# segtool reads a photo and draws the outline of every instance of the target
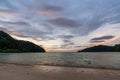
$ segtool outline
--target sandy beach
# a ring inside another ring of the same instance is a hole
[[[0,80],[120,80],[120,70],[116,70],[102,69],[85,68],[81,68],[69,67],[63,67],[49,66],[33,65],[22,65],[14,64],[4,63],[0,63]]]

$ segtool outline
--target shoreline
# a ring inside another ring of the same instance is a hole
[[[116,68],[112,68],[100,67],[95,67],[81,66],[68,66],[60,65],[56,65],[42,64],[32,64],[34,63],[31,64],[27,63],[29,64],[23,63],[19,63],[5,62],[0,62],[1,65],[1,63],[4,64],[11,64],[15,65],[28,66],[34,66],[32,65],[39,66],[47,66],[60,67],[73,68],[86,68],[95,69],[99,69],[112,70],[120,70],[120,69]]]
[[[83,68],[71,67],[67,67],[51,66],[35,65],[29,65],[17,64],[1,63],[0,61],[0,80],[120,80],[120,70],[116,70],[104,69],[88,68]]]

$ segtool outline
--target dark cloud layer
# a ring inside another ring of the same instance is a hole
[[[69,48],[74,46],[76,44],[70,40],[75,37],[72,35],[59,35],[58,39],[59,38],[61,38],[63,42],[63,45],[62,43],[61,48]]]
[[[59,47],[62,48],[72,48],[74,44],[73,42],[70,42],[68,43],[63,44]]]
[[[108,36],[97,37],[90,40],[92,41],[89,42],[95,43],[100,42],[104,42],[105,40],[109,40],[115,37],[115,36],[108,35]]]
[[[102,40],[111,39],[115,36],[104,36],[100,37],[94,38],[91,40]]]
[[[32,28],[34,29],[28,29],[28,31],[26,33],[25,30],[19,30],[20,33],[21,31],[21,33],[33,36],[42,38],[43,37],[48,34],[52,34],[49,32],[45,32],[41,30],[39,30]]]
[[[16,21],[14,22],[10,21],[12,22],[8,21],[0,21],[1,23],[11,25],[16,25],[16,27],[19,26],[32,26],[28,23],[23,21]]]
[[[73,28],[81,26],[81,24],[80,24],[76,21],[68,18],[60,17],[62,18],[57,18],[49,20],[48,21],[49,23],[57,27],[69,28]]]
[[[70,39],[75,37],[72,35],[59,35],[58,38],[65,39]]]
[[[97,43],[106,42],[103,40],[92,40],[89,42],[93,43]]]
[[[63,8],[56,6],[47,5],[48,6],[44,6],[42,9],[42,11],[52,12],[56,12],[63,11]]]
[[[33,11],[38,14],[46,16],[51,16],[51,15],[55,16],[55,14],[59,13],[65,10],[61,7],[52,5],[47,5],[43,6],[41,9],[41,7],[34,10]]]
[[[24,38],[27,38],[31,36],[27,36],[22,34],[16,34],[18,35],[14,35],[16,36]]]

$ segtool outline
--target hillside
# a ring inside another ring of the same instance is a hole
[[[118,44],[114,46],[109,46],[101,45],[88,48],[87,48],[83,50],[77,51],[80,52],[120,52],[120,44]]]
[[[45,50],[41,47],[37,45],[34,44],[34,43],[27,41],[17,40],[13,38],[8,34],[2,31],[0,31],[0,52],[45,52]]]

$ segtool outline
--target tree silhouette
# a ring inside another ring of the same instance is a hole
[[[2,31],[0,31],[0,52],[45,52],[45,50],[41,47],[37,45],[34,44],[34,43],[27,41],[17,40],[13,38],[8,34]]]

